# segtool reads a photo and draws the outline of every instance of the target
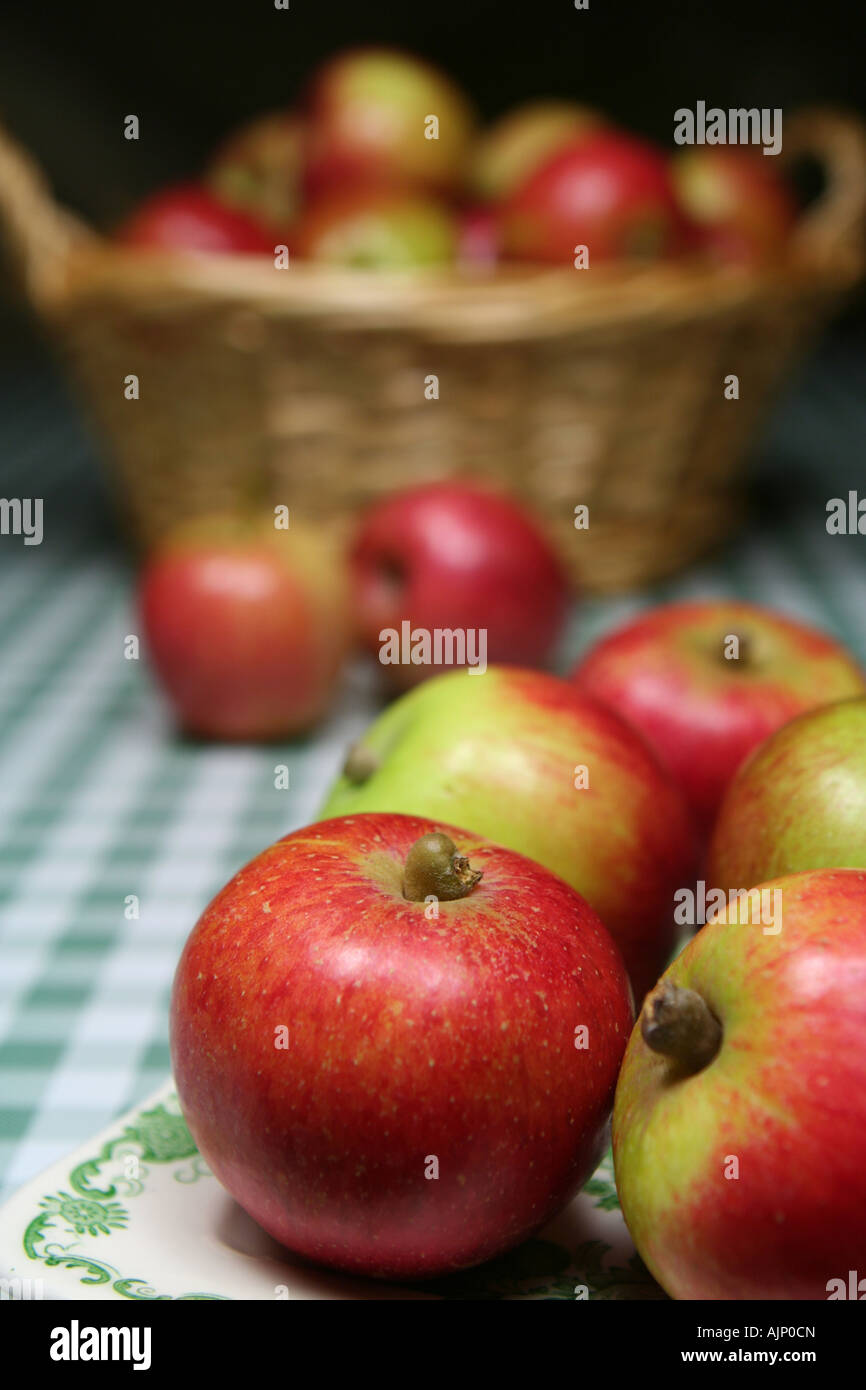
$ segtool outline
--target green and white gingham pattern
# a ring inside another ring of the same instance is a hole
[[[0,537],[0,1199],[151,1091],[168,1072],[167,1004],[174,967],[185,937],[208,899],[235,870],[273,839],[311,819],[348,743],[361,732],[377,707],[370,671],[351,670],[333,715],[312,740],[269,749],[199,745],[177,739],[143,660],[125,660],[124,637],[138,630],[131,599],[131,572],[104,524],[105,502],[88,442],[49,376],[10,378],[0,396],[0,496],[43,496],[46,533],[41,547],[24,547],[19,537]],[[830,538],[824,527],[824,506],[834,487],[823,460],[810,484],[809,468],[847,411],[845,438],[863,438],[861,380],[844,390],[825,359],[823,390],[793,399],[774,434],[776,467],[765,470],[768,517],[717,560],[652,593],[579,607],[562,654],[563,667],[602,630],[655,598],[734,593],[777,605],[837,632],[866,661],[866,538]],[[291,771],[288,791],[275,789],[275,767],[284,762]],[[130,894],[140,901],[138,919],[125,914]],[[796,480],[800,507],[786,510]]]

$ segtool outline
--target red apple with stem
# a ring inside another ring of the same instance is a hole
[[[503,256],[572,267],[577,246],[587,246],[590,265],[618,258],[656,259],[679,249],[684,219],[674,193],[666,156],[649,143],[616,130],[602,130],[584,135],[558,150],[527,177],[504,202],[501,213]]]
[[[689,943],[648,999],[630,1040],[618,1084],[613,1121],[614,1163],[622,1210],[641,1257],[667,1292],[675,1298],[705,1300],[824,1300],[862,1264],[866,1244],[866,873],[848,869],[788,875],[762,888],[781,895],[781,930],[768,930],[739,904],[720,913]]]
[[[611,711],[552,675],[517,668],[491,667],[481,676],[464,669],[426,681],[389,706],[350,751],[341,777],[335,782],[322,810],[324,817],[376,811],[422,815],[470,827],[473,831],[535,860],[570,883],[598,913],[621,950],[639,1001],[665,968],[676,938],[674,894],[694,873],[694,843],[682,796],[640,735]]]
[[[570,101],[553,99],[540,99],[527,102],[508,111],[480,135],[474,148],[470,177],[473,192],[484,201],[498,201],[508,196],[537,168],[560,148],[607,124],[599,112]]]
[[[274,257],[275,238],[258,220],[240,209],[227,207],[207,189],[195,184],[183,184],[158,192],[146,200],[116,232],[116,240],[124,245],[143,249],[221,254],[265,254]]]
[[[290,112],[276,112],[254,119],[228,137],[210,164],[206,179],[207,185],[219,200],[231,207],[242,209],[262,222],[278,229],[286,229],[297,214],[300,195],[300,182],[304,143],[304,126],[299,117]]]
[[[800,715],[773,734],[752,753],[731,783],[723,801],[710,843],[708,881],[725,891],[800,871],[830,867],[866,868],[866,698],[847,700]]]
[[[717,260],[746,263],[759,263],[778,256],[793,228],[799,211],[793,193],[776,171],[774,160],[753,149],[734,146],[688,148],[677,154],[672,161],[672,176],[679,200],[692,224],[697,229],[701,247]]]
[[[450,264],[456,260],[458,245],[458,227],[455,215],[445,204],[425,195],[398,191],[361,188],[345,190],[314,199],[306,205],[292,233],[292,250],[302,259],[361,269],[398,270]]]
[[[374,505],[361,523],[350,554],[360,631],[368,649],[377,656],[382,652],[383,632],[399,632],[404,621],[420,630],[483,631],[487,661],[541,666],[550,656],[567,617],[569,591],[563,568],[540,526],[525,507],[488,487],[459,480],[418,485]],[[393,684],[406,688],[436,673],[434,667],[403,662],[384,665],[383,670]]]
[[[206,1161],[230,1193],[274,1238],[307,1258],[368,1276],[414,1279],[474,1265],[522,1241],[564,1205],[590,1175],[601,1154],[616,1076],[633,1015],[623,964],[602,923],[574,890],[530,860],[454,828],[400,815],[362,815],[323,822],[285,837],[241,870],[205,910],[184,949],[175,978],[171,1009],[171,1057],[183,1113]]]
[[[327,709],[348,644],[349,614],[344,559],[331,534],[292,522],[288,530],[276,530],[273,516],[258,519],[207,518],[179,528],[157,547],[145,563],[140,582],[139,599],[146,642],[153,664],[183,729],[209,738],[266,740],[285,737],[308,729]]]
[[[597,643],[575,668],[570,678],[580,689],[609,705],[640,730],[680,783],[703,831],[708,831],[729,782],[746,755],[770,733],[804,710],[866,690],[866,676],[842,644],[809,626],[759,605],[733,600],[670,603],[648,611]]]
[[[308,123],[306,185],[311,192],[355,186],[390,186],[452,192],[461,188],[475,122],[471,107],[456,85],[434,67],[411,54],[385,48],[351,49],[328,61],[312,79],[305,107]]]

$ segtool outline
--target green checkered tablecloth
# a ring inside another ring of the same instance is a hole
[[[168,1072],[167,1006],[172,974],[183,941],[207,900],[238,867],[273,839],[311,818],[348,742],[362,730],[377,705],[370,671],[351,670],[333,714],[312,740],[269,749],[199,745],[176,738],[144,662],[125,660],[123,638],[137,629],[129,567],[113,538],[108,507],[91,445],[53,376],[41,363],[28,372],[0,364],[0,496],[43,496],[46,533],[41,547],[24,547],[19,537],[0,537],[0,1199],[151,1091]],[[866,432],[866,369],[861,349],[830,344],[786,401],[761,450],[756,501],[760,521],[722,556],[654,593],[582,605],[576,611],[561,657],[563,667],[603,629],[654,598],[736,593],[774,604],[835,631],[866,661],[866,538],[828,538],[824,524],[826,499],[866,478],[861,449]],[[273,769],[280,762],[290,767],[290,789],[275,790]],[[126,912],[131,894],[140,901],[137,919]]]

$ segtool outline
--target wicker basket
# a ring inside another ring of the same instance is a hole
[[[577,581],[592,591],[612,590],[661,578],[695,558],[727,533],[740,512],[743,457],[775,386],[862,271],[866,206],[866,130],[849,115],[820,110],[800,114],[785,125],[785,157],[810,152],[828,173],[825,193],[801,220],[784,263],[761,272],[724,271],[677,263],[637,269],[503,270],[484,276],[451,271],[405,276],[251,264],[243,258],[148,256],[115,247],[57,207],[28,158],[0,133],[0,218],[23,288],[65,351],[102,432],[132,535],[144,546],[191,514],[280,503],[308,516],[336,520],[398,485],[453,474],[487,477],[527,498],[543,518]],[[574,507],[589,505],[589,529],[574,529]],[[125,399],[124,378],[139,376],[140,400]],[[725,399],[724,377],[739,376],[739,400]],[[439,399],[425,398],[425,379],[439,378]]]

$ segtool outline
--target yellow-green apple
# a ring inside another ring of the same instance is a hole
[[[564,145],[605,124],[604,118],[595,110],[570,101],[553,99],[540,99],[527,102],[510,110],[480,135],[474,148],[470,171],[472,191],[482,200],[497,201],[509,195],[542,163]]]
[[[419,58],[400,51],[376,47],[347,50],[327,62],[313,78],[304,108],[308,117],[305,183],[311,192],[357,185],[386,185],[450,192],[461,188],[475,124],[473,112],[462,92],[447,76]]]
[[[210,516],[176,529],[147,558],[140,580],[139,599],[145,637],[153,664],[183,728],[206,738],[272,740],[305,730],[327,709],[349,640],[349,609],[344,557],[330,533],[292,521],[288,530],[276,529],[273,515],[249,520]]]
[[[686,810],[679,792],[640,736],[610,711],[552,675],[517,668],[489,667],[484,675],[459,670],[426,682],[391,704],[354,747],[322,810],[326,816],[378,811],[425,815],[459,824],[538,861],[576,888],[599,914],[622,951],[638,1000],[665,966],[675,939],[673,893],[693,872],[693,844]]]
[[[760,887],[781,897],[781,930],[767,929],[741,901],[725,908],[688,944],[646,1001],[628,1046],[617,1089],[613,1121],[614,1171],[623,1213],[641,1257],[667,1292],[675,1298],[706,1300],[825,1300],[853,1268],[863,1273],[866,1244],[866,874],[850,869],[793,874]]]
[[[397,270],[454,263],[458,245],[458,224],[454,213],[443,203],[427,195],[392,190],[348,189],[314,199],[305,206],[290,238],[292,249],[302,259],[362,269]]]
[[[360,815],[319,823],[283,838],[242,869],[205,909],[185,947],[176,973],[171,1004],[171,1054],[182,1110],[206,1162],[236,1200],[276,1239],[309,1259],[367,1275],[415,1279],[470,1266],[522,1241],[566,1203],[589,1176],[601,1155],[616,1077],[634,1014],[620,955],[595,913],[571,888],[532,861],[452,827],[405,816]]]
[[[241,209],[228,207],[204,187],[191,183],[164,189],[146,199],[116,231],[116,240],[124,245],[141,249],[219,254],[255,254],[274,255],[274,237],[260,221]]]
[[[571,680],[581,689],[608,704],[640,730],[681,785],[703,831],[708,832],[729,781],[747,754],[773,731],[798,714],[822,704],[866,691],[866,675],[839,641],[770,609],[741,601],[715,600],[665,604],[641,615],[596,644],[572,672]]]
[[[727,790],[711,839],[707,879],[726,893],[732,886],[747,888],[763,880],[806,870],[833,867],[866,868],[866,698],[845,700],[795,718],[760,745],[743,765]]]
[[[585,134],[562,147],[529,174],[503,202],[501,216],[503,256],[570,267],[575,264],[577,247],[587,247],[589,266],[612,259],[629,258],[653,259],[679,250],[684,217],[676,200],[666,157],[649,143],[616,130],[603,129]]]
[[[672,162],[672,176],[679,200],[691,223],[698,230],[700,246],[716,259],[727,262],[758,263],[778,255],[790,234],[797,216],[797,206],[792,192],[774,168],[773,160],[750,148],[739,146],[688,148],[676,154]]]
[[[297,214],[304,135],[302,121],[291,112],[276,112],[254,119],[232,134],[217,152],[207,172],[206,184],[223,203],[244,210],[271,226],[285,229]]]
[[[455,650],[455,664],[478,664],[482,648],[484,661],[532,666],[545,664],[559,638],[568,610],[568,587],[562,566],[535,519],[515,501],[479,483],[449,481],[416,486],[374,505],[360,524],[350,555],[359,628],[366,646],[381,659],[390,683],[405,688],[435,674],[435,667],[413,662],[411,641],[402,642],[401,661],[386,661],[385,639],[408,624],[410,632],[449,631],[463,636],[464,653]]]

